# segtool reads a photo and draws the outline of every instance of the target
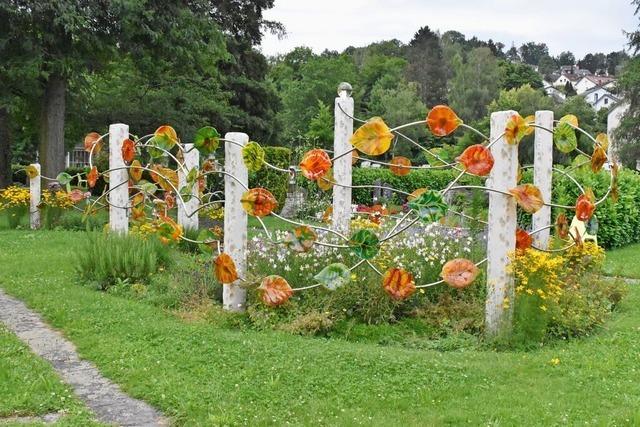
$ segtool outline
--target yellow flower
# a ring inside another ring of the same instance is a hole
[[[557,358],[553,358],[548,362],[553,366],[558,366],[560,363],[560,359],[556,357]]]

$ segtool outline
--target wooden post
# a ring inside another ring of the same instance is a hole
[[[128,196],[129,192],[128,185],[129,178],[127,169],[124,169],[125,165],[122,155],[122,149],[123,141],[129,137],[129,126],[124,124],[112,124],[109,128],[109,199],[109,222],[111,231],[124,234],[128,233],[128,208],[129,203]]]
[[[198,186],[196,182],[191,189],[192,198],[182,203],[178,198],[178,223],[182,226],[184,230],[191,229],[196,231],[199,227],[199,222],[197,210],[200,205],[198,197]],[[183,167],[178,168],[179,190],[187,186],[187,176],[191,170],[199,168],[199,151],[193,148],[193,144],[184,144],[184,162]]]
[[[246,189],[243,185],[248,187],[248,172],[242,158],[242,147],[248,143],[249,139],[248,134],[231,132],[225,135],[225,175],[224,179],[225,185],[224,242],[224,252],[231,256],[236,266],[238,274],[242,279],[245,275],[247,268],[247,235],[248,217],[241,205],[241,198]],[[244,311],[246,307],[246,290],[240,286],[239,280],[232,284],[225,284],[223,288],[223,305],[226,310],[233,311]],[[233,175],[237,180],[233,178],[226,174]]]
[[[553,156],[553,136],[552,132],[537,127],[535,128],[534,165],[534,184],[540,189],[544,202],[549,203],[552,199]],[[532,229],[537,230],[544,227],[548,227],[551,223],[551,207],[545,205],[537,212],[532,217]],[[554,113],[551,111],[537,111],[535,115],[535,124],[546,129],[553,130]],[[535,246],[541,249],[547,249],[549,244],[550,232],[548,228],[533,235]]]
[[[335,181],[341,185],[334,185],[333,192],[333,206],[332,229],[346,235],[349,233],[351,214],[352,192],[350,187],[352,184],[352,155],[346,155],[334,161],[333,168],[333,173]],[[341,83],[338,88],[338,96],[335,100],[334,154],[337,155],[344,153],[353,149],[349,141],[353,133],[353,125],[354,101],[351,97],[352,87],[347,83]]]
[[[488,335],[495,336],[500,332],[510,330],[514,295],[513,278],[507,272],[507,266],[509,262],[509,254],[515,250],[516,215],[516,203],[512,196],[490,191],[489,198],[488,233],[487,244],[487,297],[485,311],[486,330]],[[518,146],[508,144],[503,136],[508,120],[516,112],[512,111],[496,112],[491,115],[491,130],[490,135],[492,141],[500,137],[491,147],[491,151],[495,159],[495,164],[487,181],[488,187],[505,192],[517,185],[518,155]]]
[[[29,179],[30,191],[30,209],[29,213],[30,223],[30,228],[35,230],[40,228],[41,222],[40,210],[39,206],[41,202],[41,166],[38,162],[31,165],[37,169],[37,176]]]

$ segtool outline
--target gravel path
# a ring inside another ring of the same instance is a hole
[[[95,414],[98,421],[121,426],[168,426],[168,422],[161,413],[144,402],[130,397],[120,390],[118,386],[102,376],[94,365],[80,359],[73,344],[43,322],[39,315],[27,308],[25,304],[0,290],[0,320],[14,333],[31,348],[34,353],[48,361],[64,381],[72,387],[77,395]]]

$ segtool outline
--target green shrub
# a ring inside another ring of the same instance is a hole
[[[78,254],[76,261],[76,270],[80,278],[95,284],[100,290],[107,290],[118,282],[127,281],[132,284],[138,282],[147,283],[152,275],[157,272],[159,268],[168,266],[171,261],[171,250],[154,238],[143,240],[135,236],[129,235],[124,236],[116,234],[93,233],[88,235],[85,243]]]
[[[278,206],[275,212],[280,212],[284,206],[288,188],[289,174],[284,172],[278,171],[264,165],[260,171],[250,174],[249,179],[249,184],[250,188],[259,187],[265,188],[271,192],[278,202]],[[285,147],[264,147],[265,153],[265,161],[274,166],[284,169],[288,169],[291,163],[291,158],[292,154],[290,149]]]

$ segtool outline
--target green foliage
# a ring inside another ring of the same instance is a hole
[[[542,77],[529,65],[518,62],[503,61],[499,63],[502,74],[502,81],[501,85],[504,90],[516,89],[521,87],[527,85],[535,89],[539,89],[543,87]]]
[[[640,159],[640,126],[637,125],[640,123],[640,55],[629,61],[625,67],[618,84],[620,89],[621,94],[629,105],[628,109],[623,116],[620,126],[617,132],[616,136],[621,143],[620,156],[622,163],[628,167],[635,168],[636,161]],[[636,36],[639,43],[640,41],[640,30]]]
[[[260,187],[268,189],[274,196],[278,202],[278,206],[275,212],[280,212],[284,205],[288,188],[289,175],[285,173],[264,166],[259,171],[250,173],[249,182],[251,188]],[[291,149],[284,147],[264,147],[265,155],[265,161],[274,166],[284,169],[288,169],[291,164]]]
[[[419,91],[419,96],[423,103],[430,107],[444,103],[447,98],[447,76],[446,65],[443,59],[443,53],[439,35],[427,26],[423,26],[417,31],[412,39],[406,49],[406,56],[408,64],[407,68],[406,75],[408,81],[417,83]]]
[[[170,248],[162,244],[154,238],[144,240],[132,235],[123,236],[115,234],[94,233],[88,234],[84,244],[77,255],[75,267],[80,278],[96,285],[99,289],[106,290],[118,283],[127,282],[132,285],[137,282],[147,283],[151,275],[157,272],[159,268],[168,266],[171,262],[171,255]]]
[[[314,147],[323,148],[330,148],[333,146],[334,128],[334,119],[329,106],[318,99],[317,109],[317,113],[314,115],[309,124],[309,128],[305,135],[313,143]]]

